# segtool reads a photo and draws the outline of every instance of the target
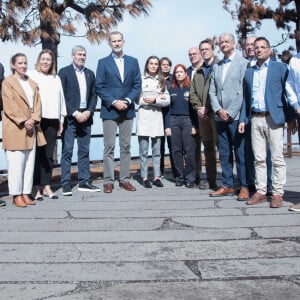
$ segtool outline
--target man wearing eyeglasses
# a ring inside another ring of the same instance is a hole
[[[190,100],[194,108],[197,112],[199,123],[199,134],[204,146],[206,176],[206,180],[201,180],[199,186],[200,189],[211,189],[215,190],[217,188],[216,181],[217,170],[216,169],[216,147],[217,139],[216,126],[214,118],[214,114],[212,110],[208,93],[210,82],[212,75],[213,65],[219,62],[219,59],[214,54],[214,41],[210,39],[206,39],[200,42],[199,48],[203,61],[202,65],[195,74],[191,82],[190,95]]]
[[[272,51],[268,40],[264,37],[260,37],[255,40],[254,45],[255,54],[257,61],[253,67],[247,69],[244,79],[244,97],[242,110],[240,118],[239,132],[244,133],[246,124],[251,120],[251,139],[255,161],[256,183],[257,192],[245,203],[249,205],[255,205],[267,201],[267,181],[266,150],[269,143],[272,160],[272,171],[273,169],[272,188],[273,195],[270,205],[271,208],[280,208],[283,204],[283,196],[284,192],[283,187],[286,181],[286,166],[283,154],[283,132],[287,114],[287,103],[285,97],[285,84],[288,73],[287,67],[282,63],[270,59]]]

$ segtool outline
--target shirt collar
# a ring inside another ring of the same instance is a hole
[[[77,67],[76,66],[73,62],[74,71],[75,70],[77,72],[83,72],[85,68],[84,66],[80,69]]]
[[[124,58],[124,54],[123,53],[121,57],[120,57],[116,55],[116,54],[112,52],[112,57],[115,59],[123,59]]]
[[[227,58],[224,57],[223,59],[223,63],[227,63],[232,61],[233,60],[235,56],[235,52],[232,53],[234,54],[232,54]]]
[[[257,69],[267,68],[268,67],[270,62],[270,58],[268,58],[263,64],[260,68],[257,64],[256,62],[255,67]]]

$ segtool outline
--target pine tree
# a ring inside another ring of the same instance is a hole
[[[278,0],[278,5],[274,8],[269,7],[266,0],[238,0],[233,11],[231,7],[234,1],[232,0],[223,0],[223,5],[224,9],[231,13],[233,17],[238,19],[239,22],[237,30],[240,45],[244,46],[244,41],[249,33],[254,33],[256,29],[260,29],[263,19],[272,19],[275,23],[277,28],[286,30],[288,37],[292,39],[295,39],[297,52],[300,52],[300,0]],[[295,29],[293,32],[291,23],[295,23]]]
[[[109,33],[117,24],[123,20],[123,16],[126,12],[133,17],[137,17],[143,14],[147,16],[148,12],[152,5],[150,0],[135,0],[131,1],[121,0],[102,0],[92,1],[84,0],[80,1],[68,0],[53,1],[49,0],[36,0],[32,1],[26,0],[12,0],[8,1],[0,1],[0,38],[3,42],[8,41],[20,41],[25,45],[32,46],[41,43],[43,49],[46,48],[53,50],[57,57],[57,48],[60,42],[60,35],[76,36],[80,27],[84,27],[85,32],[84,35],[91,43],[99,43],[107,37]]]

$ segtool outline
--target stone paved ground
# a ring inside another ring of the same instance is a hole
[[[208,192],[195,189],[176,188],[171,181],[164,180],[165,187],[146,190],[133,179],[138,191],[133,193],[121,190],[116,184],[113,194],[78,192],[75,185],[72,197],[64,197],[58,188],[59,200],[46,199],[35,206],[23,209],[12,206],[10,197],[4,197],[7,201],[7,207],[0,209],[0,299],[59,299],[68,300],[87,299],[122,300],[185,299],[189,300],[208,299],[300,299],[300,213],[290,212],[287,206],[300,201],[300,157],[294,157],[286,160],[288,167],[284,207],[277,209],[270,209],[267,203],[250,207],[232,197],[213,199],[208,197]],[[98,178],[95,183],[102,186],[102,181]]]

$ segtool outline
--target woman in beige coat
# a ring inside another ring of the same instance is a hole
[[[11,69],[13,74],[9,76],[3,81],[2,86],[3,114],[2,126],[3,148],[6,152],[8,167],[8,180],[9,192],[13,197],[13,203],[19,207],[25,207],[28,205],[34,205],[36,201],[32,201],[29,196],[32,191],[33,175],[34,169],[35,151],[36,143],[40,146],[46,144],[45,139],[39,125],[41,114],[41,103],[37,85],[36,83],[26,76],[27,68],[27,58],[23,53],[18,53],[11,57]]]

